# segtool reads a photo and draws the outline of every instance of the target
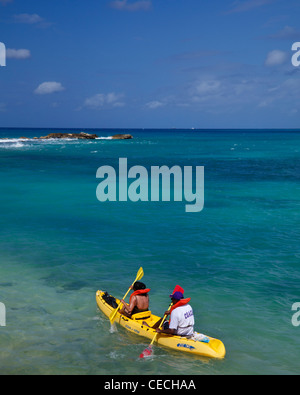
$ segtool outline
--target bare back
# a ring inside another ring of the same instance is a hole
[[[133,312],[134,308],[136,308],[141,311],[147,311],[149,308],[149,295],[147,294],[145,295],[136,295],[132,297],[129,307],[130,312]]]
[[[139,310],[148,310],[149,308],[149,296],[148,294],[146,295],[136,295],[137,303],[136,305]]]

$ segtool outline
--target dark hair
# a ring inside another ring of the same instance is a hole
[[[138,281],[134,283],[133,288],[134,291],[141,290],[142,290],[146,289],[146,285],[143,283]]]

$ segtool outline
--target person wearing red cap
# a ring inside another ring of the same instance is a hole
[[[194,316],[192,307],[189,304],[191,298],[185,299],[184,296],[184,289],[177,285],[174,290],[170,297],[172,301],[172,305],[171,310],[165,313],[170,315],[170,320],[168,325],[164,325],[164,329],[157,328],[156,331],[159,333],[164,333],[173,335],[184,336],[192,336],[194,332]]]

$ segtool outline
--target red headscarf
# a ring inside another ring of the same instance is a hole
[[[171,307],[170,313],[171,313],[177,308],[185,305],[189,303],[191,299],[192,298],[188,298],[186,299],[182,299],[180,300],[175,304]],[[178,285],[175,286],[173,293],[169,296],[172,297],[176,292],[180,292],[183,296],[184,292],[184,289]]]
[[[184,289],[178,285],[175,286],[177,287],[175,287],[173,292],[171,296],[170,294],[170,298],[175,292],[179,292],[183,294],[184,294]]]

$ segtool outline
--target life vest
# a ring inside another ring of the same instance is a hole
[[[141,295],[145,295],[149,293],[151,289],[146,289],[142,290],[138,290],[132,293],[130,297],[130,302],[133,296]]]
[[[179,300],[176,304],[171,307],[170,314],[172,314],[172,313],[176,308],[186,305],[190,302],[191,298],[186,298],[188,299],[183,299]]]

